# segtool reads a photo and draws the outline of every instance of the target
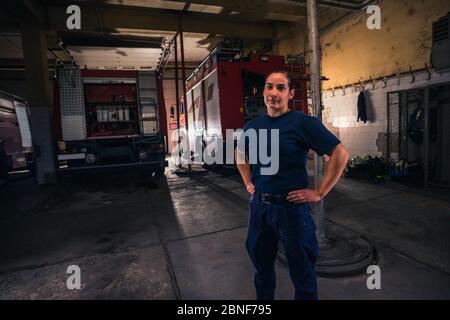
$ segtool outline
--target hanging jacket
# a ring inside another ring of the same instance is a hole
[[[365,124],[367,120],[366,107],[366,102],[364,92],[362,90],[358,96],[357,107],[357,120],[359,123],[359,120],[364,121]]]

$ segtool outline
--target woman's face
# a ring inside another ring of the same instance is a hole
[[[263,92],[264,100],[268,110],[272,109],[272,111],[280,111],[288,108],[288,104],[289,100],[293,98],[295,91],[289,89],[287,77],[282,73],[273,73],[267,78]]]

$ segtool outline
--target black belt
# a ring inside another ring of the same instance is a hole
[[[291,202],[285,198],[289,195],[287,193],[283,194],[277,194],[261,193],[257,193],[257,198],[261,201],[265,203],[278,204],[286,204]]]

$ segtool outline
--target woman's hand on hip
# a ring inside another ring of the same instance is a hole
[[[255,191],[255,189],[254,185],[250,182],[246,184],[246,188],[249,193],[253,195]]]
[[[312,202],[319,202],[322,198],[322,194],[316,189],[297,189],[299,190],[294,190],[288,193],[287,200],[295,203]]]

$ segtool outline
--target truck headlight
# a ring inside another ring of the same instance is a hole
[[[144,151],[140,151],[138,155],[140,160],[145,160],[147,157],[147,153]]]

